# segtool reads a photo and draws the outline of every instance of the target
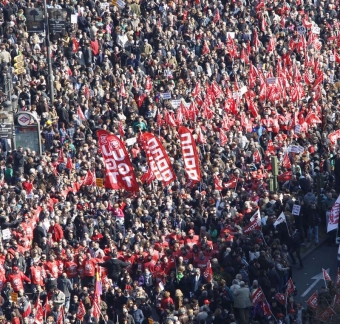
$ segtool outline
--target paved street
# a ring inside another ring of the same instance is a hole
[[[298,302],[303,302],[307,301],[310,296],[317,290],[325,285],[323,280],[322,273],[322,268],[329,269],[330,276],[334,280],[336,276],[337,270],[337,256],[338,246],[327,246],[327,244],[323,244],[322,246],[317,249],[307,256],[304,260],[304,267],[301,271],[295,268],[293,270],[293,280],[295,283],[298,290],[298,295],[294,298]]]

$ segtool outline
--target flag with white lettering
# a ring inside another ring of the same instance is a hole
[[[318,308],[318,296],[317,292],[313,292],[315,293],[306,301],[308,302],[306,302],[309,307],[315,310],[316,309]]]
[[[179,137],[181,145],[182,155],[184,163],[184,167],[187,175],[187,179],[192,181],[201,182],[201,177],[199,161],[196,144],[192,134],[189,129],[181,125],[178,130]]]
[[[110,133],[104,130],[98,130],[97,133],[99,147],[102,153],[104,159],[106,172],[105,175],[105,188],[116,190],[123,189],[130,192],[135,192],[139,191],[138,185],[133,169],[128,153],[124,144],[117,136]]]
[[[330,213],[327,226],[327,232],[329,232],[333,230],[338,228],[338,224],[340,209],[340,194],[332,207]]]
[[[142,142],[144,151],[145,151],[149,166],[155,175],[157,179],[161,178],[164,186],[166,186],[173,182],[177,178],[171,164],[169,157],[162,144],[158,138],[152,133],[147,132],[142,135]]]

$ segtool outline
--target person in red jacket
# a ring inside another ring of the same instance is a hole
[[[63,231],[60,225],[53,220],[51,220],[49,230],[48,232],[52,234],[52,238],[54,240],[52,241],[59,242],[63,239],[64,235]]]
[[[72,283],[77,283],[76,279],[78,275],[78,266],[76,262],[74,261],[74,257],[71,255],[69,255],[68,259],[65,263],[66,272],[67,276]]]
[[[22,272],[21,272],[17,266],[13,266],[13,271],[9,274],[7,280],[11,283],[12,289],[13,287],[14,292],[19,292],[20,290],[24,290],[24,286],[23,282],[31,283],[30,279]]]
[[[87,286],[94,285],[95,281],[96,265],[98,262],[102,261],[101,259],[97,258],[92,258],[90,253],[88,252],[82,264],[84,268],[84,286]]]
[[[45,286],[44,279],[46,276],[45,269],[41,266],[38,263],[38,261],[34,261],[33,264],[34,265],[30,267],[30,274],[32,285],[32,290],[36,295],[38,292],[38,286]]]

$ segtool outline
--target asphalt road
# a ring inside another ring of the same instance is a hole
[[[329,269],[329,273],[332,279],[335,280],[337,271],[337,256],[338,246],[336,245],[328,246],[327,244],[323,244],[323,245],[319,247],[304,258],[304,268],[300,270],[296,268],[293,269],[293,279],[299,294],[294,298],[296,302],[301,302],[304,304],[313,293],[320,288],[325,285],[322,274],[322,268]]]

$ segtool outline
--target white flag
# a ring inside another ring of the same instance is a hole
[[[274,222],[273,226],[274,224],[274,228],[275,227],[280,224],[284,222],[286,223],[286,217],[284,213],[282,212],[275,222]]]
[[[257,210],[252,217],[251,216],[250,222],[254,221],[255,219],[257,220],[257,224],[260,225],[261,225],[261,218],[260,213],[258,208]]]
[[[338,228],[338,223],[340,208],[340,195],[339,195],[330,212],[330,213],[327,226],[327,232],[329,232],[333,230]]]

